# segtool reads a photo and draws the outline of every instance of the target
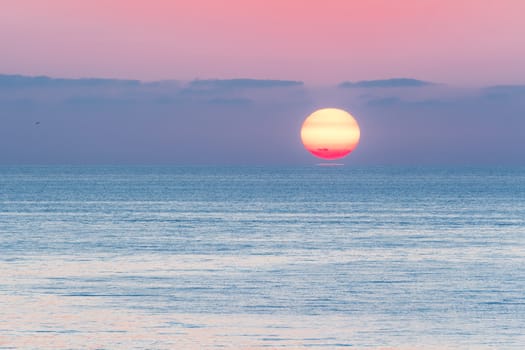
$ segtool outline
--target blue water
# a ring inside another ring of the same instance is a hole
[[[0,167],[0,349],[95,349],[254,348],[457,349],[522,349],[525,343],[525,168],[473,168],[319,167],[288,168],[263,167]]]

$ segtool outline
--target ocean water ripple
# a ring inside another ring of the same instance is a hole
[[[293,349],[310,348],[399,349],[521,349],[525,341],[525,168],[407,168],[297,167],[54,167],[0,167],[0,349],[71,349],[276,348]]]

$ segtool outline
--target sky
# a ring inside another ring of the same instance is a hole
[[[182,1],[160,0],[143,1],[111,0],[72,1],[68,0],[18,0],[3,1],[0,17],[1,72],[7,74],[46,75],[65,77],[103,77],[147,80],[211,78],[229,78],[288,79],[304,81],[309,84],[335,84],[343,80],[383,79],[398,76],[410,76],[420,79],[460,85],[503,84],[524,83],[525,40],[523,18],[525,2],[521,0],[397,0],[311,0],[224,0],[220,1],[202,0]]]
[[[313,164],[319,162],[302,147],[299,130],[304,119],[317,108],[336,107],[350,111],[361,127],[361,142],[344,162],[353,165],[407,164],[412,165],[456,164],[464,165],[525,164],[525,42],[524,1],[445,0],[357,1],[234,0],[216,1],[119,1],[19,0],[2,2],[0,24],[0,164]]]

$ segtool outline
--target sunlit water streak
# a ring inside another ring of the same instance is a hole
[[[301,348],[412,349],[522,349],[525,338],[525,169],[379,168],[315,167],[300,168],[24,167],[0,168],[0,349],[46,349]]]

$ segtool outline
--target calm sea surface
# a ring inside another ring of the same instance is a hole
[[[0,349],[198,349],[219,348],[252,349],[352,348],[361,349],[524,349],[525,345],[525,168],[361,168],[312,166],[302,168],[136,167],[0,167]]]

